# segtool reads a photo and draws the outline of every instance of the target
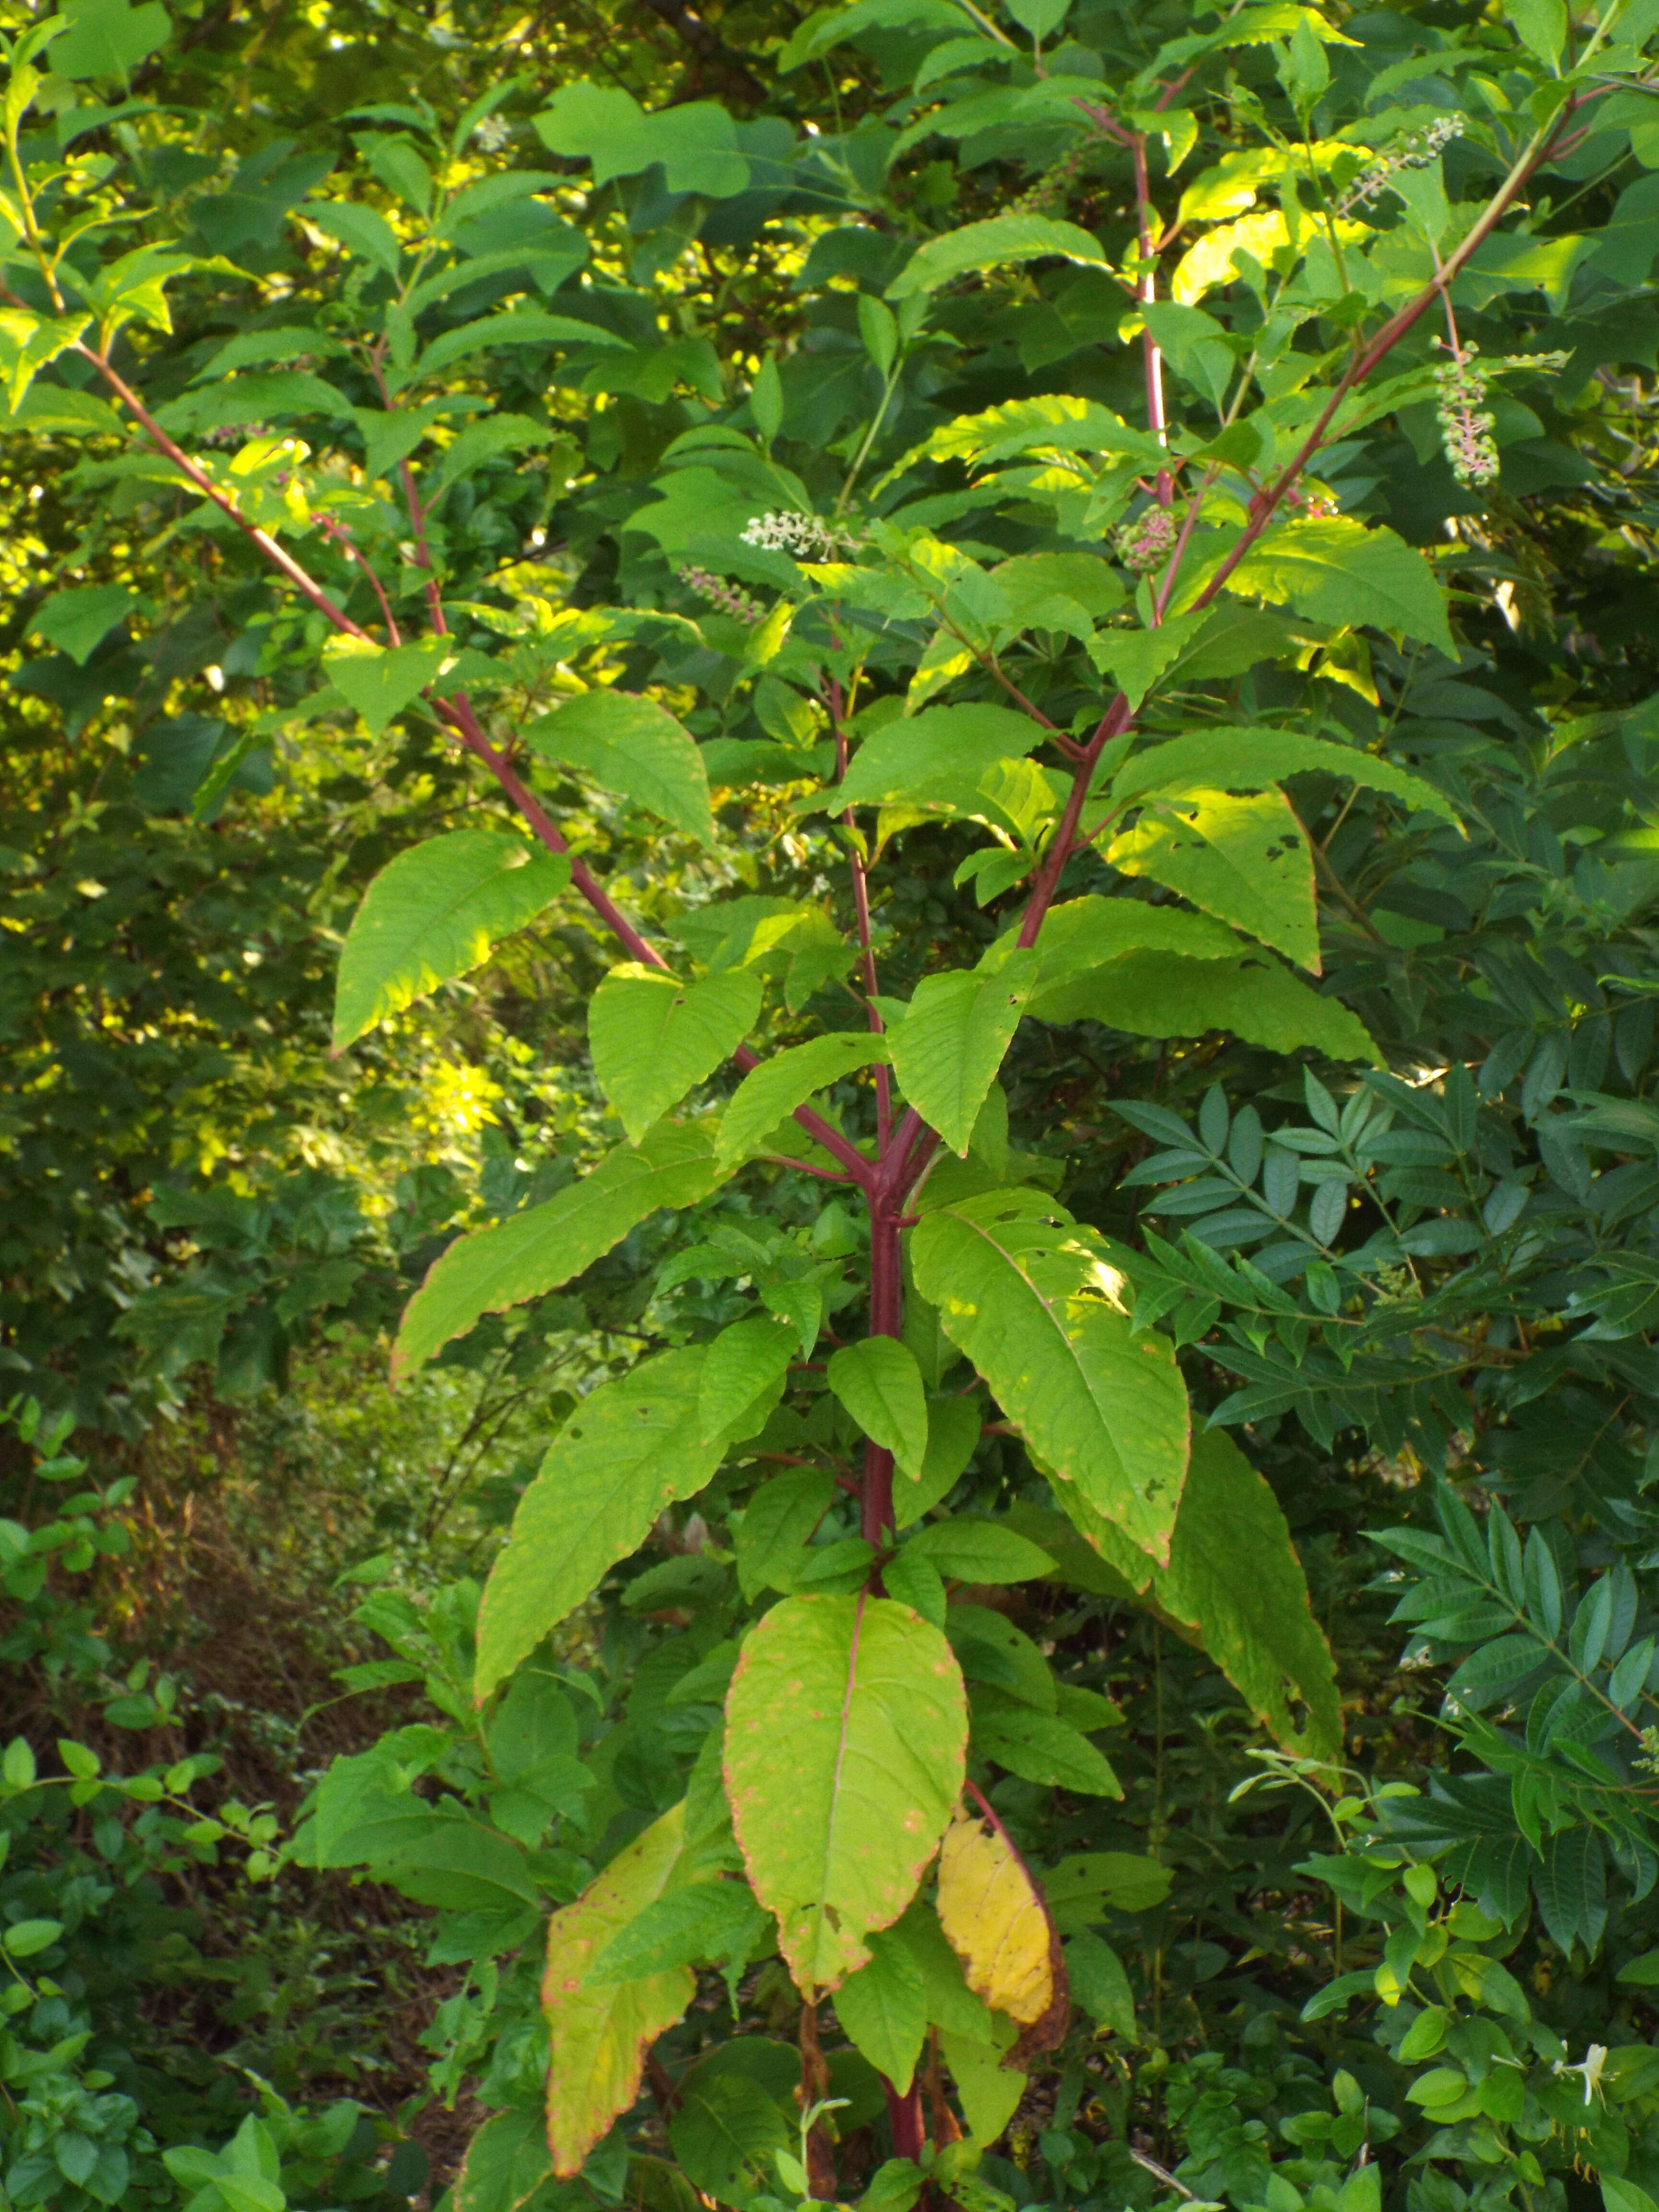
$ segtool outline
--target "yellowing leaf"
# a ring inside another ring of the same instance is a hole
[[[861,1594],[785,1598],[750,1632],[727,1697],[725,1771],[737,1839],[757,1898],[778,1917],[780,1949],[803,1990],[831,1990],[870,1958],[869,1933],[892,1924],[908,1905],[962,1789],[968,1723],[963,1674],[945,1637],[904,1605]]]
[[[1273,253],[1288,245],[1288,232],[1283,214],[1276,211],[1246,216],[1207,233],[1187,253],[1176,267],[1171,283],[1171,297],[1179,303],[1194,304],[1210,290],[1230,281],[1235,274],[1235,259],[1241,251],[1247,252],[1265,269],[1271,267]]]
[[[589,2151],[638,2094],[647,2051],[655,2038],[681,2018],[696,1991],[696,1976],[684,1966],[630,1982],[586,1984],[587,1971],[614,1936],[667,1888],[681,1855],[684,1803],[672,1808],[617,1856],[579,1899],[552,1915],[542,1995],[550,2035],[548,2131],[556,2175],[566,2179],[578,2173]]]
[[[941,1846],[937,1902],[940,1922],[964,1969],[969,1985],[988,2005],[1027,2027],[1044,2018],[1064,1991],[1059,1951],[1044,1904],[1023,1863],[1004,1835],[960,1808]]]

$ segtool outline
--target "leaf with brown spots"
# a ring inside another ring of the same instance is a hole
[[[1022,2033],[1004,2064],[1023,2067],[1036,2051],[1055,2047],[1064,2036],[1069,2015],[1069,2000],[1060,1944],[1040,1890],[999,1823],[980,1820],[962,1807],[946,1834],[940,1852],[937,1905],[940,1923],[971,1987],[985,2003],[1020,2024]]]
[[[576,1900],[552,1915],[542,1998],[550,2038],[547,2136],[557,2177],[568,2179],[579,2172],[590,2149],[638,2094],[647,2053],[654,2039],[683,2016],[696,1991],[695,1975],[684,1966],[629,1982],[587,1984],[587,1971],[616,1935],[668,1887],[681,1857],[684,1803],[672,1808],[620,1853]]]
[[[868,1934],[893,1923],[908,1905],[948,1821],[963,1778],[968,1719],[963,1679],[945,1638],[905,1605],[862,1594],[786,1598],[750,1632],[727,1697],[725,1771],[737,1838],[756,1896],[778,1918],[781,1949],[799,1988],[807,1992],[830,1991],[871,1958]]]

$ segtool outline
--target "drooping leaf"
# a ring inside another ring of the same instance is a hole
[[[921,1376],[913,1352],[897,1339],[878,1334],[842,1346],[830,1358],[824,1375],[830,1389],[866,1435],[891,1454],[904,1474],[919,1477],[927,1449],[929,1433],[928,1411]]]
[[[754,1493],[744,1510],[736,1540],[738,1581],[746,1600],[751,1601],[765,1587],[787,1590],[793,1579],[789,1565],[811,1538],[837,1493],[837,1486],[828,1469],[799,1467],[775,1476]]]
[[[579,1274],[656,1210],[693,1206],[722,1181],[708,1129],[670,1123],[652,1129],[640,1146],[620,1145],[586,1176],[544,1203],[453,1242],[434,1264],[404,1315],[391,1363],[393,1379],[407,1374],[489,1312],[501,1311],[543,1294]]]
[[[749,1632],[726,1703],[726,1778],[737,1837],[757,1898],[778,1917],[781,1953],[802,1989],[832,1990],[870,1958],[869,1932],[890,1926],[905,1909],[945,1828],[961,1787],[968,1729],[962,1674],[944,1636],[903,1606],[861,1594],[783,1599]]]
[[[897,278],[888,288],[888,297],[897,299],[934,290],[964,274],[1021,264],[1032,259],[1058,258],[1074,262],[1103,266],[1108,258],[1096,238],[1076,225],[1037,215],[1008,214],[968,224],[934,238],[917,250]]]
[[[900,1557],[927,1559],[940,1574],[962,1582],[980,1584],[1006,1584],[1037,1577],[1051,1571],[1055,1562],[1036,1545],[1003,1523],[956,1514],[945,1521],[928,1524],[908,1540]]]
[[[1337,1060],[1364,1060],[1382,1066],[1382,1053],[1360,1021],[1339,1000],[1315,991],[1265,954],[1258,959],[1195,959],[1138,952],[1068,979],[1033,1000],[1030,1011],[1039,1019],[1057,1023],[1091,1018],[1135,1035],[1198,1037],[1218,1029],[1281,1054],[1307,1046]]]
[[[709,1441],[728,1431],[764,1398],[769,1407],[778,1395],[778,1388],[799,1346],[797,1330],[776,1320],[753,1316],[729,1325],[707,1345],[699,1388],[699,1425],[701,1436]]]
[[[1006,2063],[1017,2033],[1014,2024],[991,2014],[994,2039],[982,2040],[942,2030],[940,2046],[955,2083],[971,2140],[987,2148],[1001,2135],[1020,2103],[1026,2087],[1026,2074]]]
[[[611,970],[589,1003],[588,1032],[596,1078],[635,1142],[736,1049],[758,1016],[763,993],[762,977],[752,969],[728,969],[692,984],[641,963],[628,963]]]
[[[434,838],[396,857],[372,882],[346,935],[337,986],[332,1042],[336,1052],[443,982],[483,964],[496,944],[538,915],[569,883],[569,862],[562,855],[537,853],[514,835],[464,828]]]
[[[1024,1779],[1085,1795],[1120,1798],[1124,1792],[1110,1764],[1081,1731],[1057,1716],[1026,1711],[1015,1713],[999,1709],[975,1712],[972,1732],[973,1748]]]
[[[507,1545],[496,1559],[484,1590],[478,1623],[475,1690],[481,1701],[595,1588],[608,1569],[638,1548],[659,1514],[671,1503],[692,1497],[710,1480],[729,1437],[703,1441],[698,1398],[706,1348],[697,1346],[658,1354],[592,1392],[568,1418],[519,1503]]]
[[[1170,1344],[1150,1331],[1133,1336],[1112,1271],[1085,1235],[1048,1207],[1035,1214],[1031,1197],[1001,1193],[929,1213],[913,1232],[912,1261],[918,1288],[938,1307],[945,1330],[984,1377],[1007,1414],[1041,1458],[1152,1557],[1166,1560],[1188,1454],[1187,1399]]]
[[[1070,1987],[1075,1999],[1097,2026],[1109,2028],[1127,2042],[1134,2043],[1138,2035],[1133,1991],[1119,1957],[1103,1938],[1092,1930],[1085,1929],[1072,1937],[1065,1945],[1064,1954]]]
[[[401,249],[395,232],[385,216],[367,205],[339,201],[307,201],[298,211],[319,229],[345,246],[349,252],[372,264],[396,280],[399,273]]]
[[[602,787],[631,801],[707,845],[714,842],[714,827],[706,770],[696,743],[676,719],[651,700],[601,687],[586,691],[529,726],[525,734],[531,747],[545,758],[576,767]]]
[[[908,2094],[927,2029],[927,1988],[913,1951],[896,1932],[886,1929],[871,1934],[869,1962],[843,1980],[835,1994],[836,2016],[857,2050],[903,2095]]]
[[[1102,1521],[1076,1486],[1055,1486],[1056,1500],[1104,1561],[1173,1628],[1206,1650],[1279,1742],[1303,1755],[1329,1759],[1341,1745],[1343,1725],[1331,1651],[1312,1613],[1305,1578],[1272,1488],[1224,1433],[1208,1429],[1196,1437],[1166,1569],[1135,1555],[1120,1531]]]
[[[918,986],[906,1018],[891,1031],[890,1040],[894,1073],[908,1101],[957,1155],[965,1155],[977,1119],[1030,996],[1040,965],[1036,951],[1014,950],[1001,959],[994,970],[957,970],[927,978]]]
[[[1127,875],[1149,877],[1184,896],[1208,913],[1250,933],[1317,974],[1320,962],[1313,864],[1309,840],[1286,797],[1274,787],[1247,796],[1194,787],[1148,797],[1138,823],[1113,841],[1107,855],[1110,864]]]
[[[988,2006],[1030,2027],[1066,2008],[1066,1992],[1060,1947],[1042,1895],[1005,1832],[960,1807],[940,1849],[937,1902],[940,1924],[963,1966],[969,1986]]]
[[[814,1094],[862,1066],[885,1062],[890,1056],[887,1041],[875,1033],[829,1033],[773,1055],[745,1076],[724,1113],[717,1141],[717,1155],[723,1163],[738,1161],[763,1142],[777,1125]]]
[[[1289,605],[1312,620],[1352,627],[1365,624],[1424,641],[1455,660],[1457,651],[1449,629],[1443,593],[1424,556],[1382,526],[1365,524],[1348,514],[1292,520],[1255,544],[1229,577],[1228,590]]]
[[[1254,726],[1207,729],[1160,742],[1137,753],[1119,770],[1111,785],[1114,799],[1125,799],[1158,790],[1209,787],[1232,791],[1254,791],[1294,774],[1319,773],[1346,780],[1362,787],[1384,792],[1409,805],[1437,814],[1454,826],[1462,826],[1455,807],[1432,784],[1367,752],[1299,732]]]
[[[637,2096],[647,2053],[654,2039],[683,2015],[696,1990],[696,1977],[684,1966],[623,1983],[589,1984],[589,1970],[615,1936],[667,1887],[681,1859],[684,1803],[673,1807],[624,1849],[574,1903],[555,1912],[550,1923],[542,1999],[551,2044],[548,2082],[548,2136],[556,2175],[566,2179],[579,2172],[588,2152]]]

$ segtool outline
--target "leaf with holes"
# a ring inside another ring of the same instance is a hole
[[[1275,787],[1244,796],[1218,789],[1190,788],[1148,796],[1137,824],[1115,839],[1106,856],[1123,874],[1152,878],[1180,893],[1198,907],[1284,952],[1315,974],[1321,968],[1311,846],[1287,798]]]
[[[1170,1343],[1150,1330],[1135,1335],[1118,1298],[1119,1279],[1084,1231],[1028,1193],[997,1193],[927,1214],[912,1234],[912,1260],[917,1287],[938,1308],[945,1333],[969,1358],[1036,1453],[1141,1550],[1165,1561],[1186,1470],[1190,1425],[1186,1395]]]

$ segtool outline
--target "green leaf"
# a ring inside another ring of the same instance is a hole
[[[1147,952],[1130,954],[1091,971],[1076,975],[1033,1000],[1030,1011],[1039,1019],[1057,1024],[1091,1018],[1133,1035],[1198,1038],[1212,1030],[1229,1030],[1241,1038],[1281,1054],[1309,1046],[1335,1060],[1365,1060],[1383,1066],[1382,1052],[1356,1016],[1337,1000],[1313,990],[1265,954],[1258,959],[1192,959]]]
[[[835,1995],[836,2016],[853,2044],[902,2096],[908,2094],[927,2030],[927,1986],[911,1948],[896,1931],[879,1931],[870,1937],[870,1961],[842,1982]]]
[[[453,484],[479,469],[487,461],[507,453],[553,443],[559,434],[549,425],[523,416],[499,411],[465,428],[444,451],[437,465],[428,501],[434,504]]]
[[[994,969],[954,971],[926,978],[918,985],[906,1017],[889,1034],[894,1072],[908,1101],[957,1155],[965,1157],[975,1126],[1029,999],[1040,967],[1036,952],[1016,949],[1001,957]]]
[[[929,1433],[928,1411],[921,1376],[913,1352],[896,1338],[877,1334],[842,1346],[829,1360],[825,1377],[832,1392],[866,1436],[892,1455],[902,1471],[919,1477],[927,1449]]]
[[[635,1552],[665,1506],[696,1495],[713,1477],[730,1437],[703,1440],[698,1398],[707,1348],[698,1346],[657,1354],[590,1393],[568,1419],[520,1501],[508,1538],[489,1577],[479,1613],[475,1691],[481,1703],[595,1588],[611,1567]]]
[[[714,842],[707,774],[696,744],[677,720],[653,701],[601,687],[582,694],[531,726],[525,734],[532,747],[545,758],[577,767],[604,788],[638,805],[708,845]]]
[[[173,33],[167,9],[156,0],[136,6],[128,0],[70,0],[65,9],[70,27],[52,43],[49,65],[55,75],[76,82],[103,76],[128,78],[137,64],[167,45]]]
[[[1279,1742],[1304,1756],[1328,1759],[1341,1749],[1343,1723],[1331,1652],[1312,1613],[1303,1571],[1273,1492],[1227,1437],[1212,1429],[1196,1437],[1167,1568],[1160,1570],[1131,1549],[1118,1529],[1105,1522],[1075,1486],[1056,1486],[1054,1493],[1064,1511],[1105,1560],[1177,1632],[1205,1649]]]
[[[441,664],[453,647],[446,638],[431,638],[412,645],[386,649],[367,640],[339,638],[325,650],[323,665],[330,683],[353,707],[375,737],[436,678]]]
[[[614,1937],[587,1972],[587,1984],[635,1980],[681,1966],[745,1959],[766,1927],[765,1917],[745,1888],[734,1882],[715,1880],[693,1882],[656,1899]]]
[[[949,1520],[927,1525],[908,1540],[898,1556],[902,1559],[927,1559],[941,1575],[966,1583],[1006,1584],[1035,1578],[1053,1571],[1055,1561],[1028,1538],[1001,1523],[957,1516]]]
[[[983,1430],[981,1413],[977,1399],[954,1395],[930,1398],[928,1444],[920,1476],[915,1484],[896,1485],[894,1496],[896,1525],[901,1530],[914,1524],[947,1494],[969,1466]]]
[[[1425,557],[1386,528],[1341,515],[1292,520],[1253,547],[1227,580],[1229,591],[1289,605],[1312,620],[1352,628],[1364,624],[1425,641],[1455,660],[1457,651],[1447,624],[1443,593]]]
[[[591,160],[595,186],[663,164],[669,192],[696,192],[712,198],[728,198],[743,191],[749,179],[749,162],[738,149],[735,125],[724,109],[709,101],[692,102],[647,114],[625,90],[580,81],[562,86],[533,124],[550,152]]]
[[[587,345],[627,349],[628,341],[604,326],[530,307],[518,307],[480,319],[435,337],[423,350],[413,373],[414,378],[432,374],[477,353],[501,346],[528,344],[553,344],[567,347]]]
[[[445,981],[466,973],[487,961],[495,945],[539,914],[568,884],[571,868],[566,857],[538,853],[512,835],[465,828],[435,837],[398,856],[372,881],[346,936],[337,987],[332,1042],[336,1052]]]
[[[1627,1962],[1617,1971],[1616,1979],[1620,1984],[1647,1987],[1659,1984],[1659,1949],[1647,1952]]]
[[[519,2212],[551,2173],[550,2157],[540,2115],[532,2111],[511,2110],[489,2119],[471,2140],[453,2187],[453,2212]]]
[[[1166,1561],[1188,1453],[1187,1397],[1169,1342],[1151,1332],[1133,1335],[1128,1317],[1116,1300],[1118,1281],[1086,1233],[1067,1222],[1031,1218],[1031,1195],[1001,1193],[930,1213],[913,1232],[912,1262],[919,1290],[938,1307],[945,1332],[972,1362],[1035,1452],[1144,1552]],[[997,1218],[1023,1206],[1026,1218]]]
[[[1027,1711],[997,1711],[975,1713],[971,1739],[975,1750],[1026,1780],[1079,1793],[1118,1798],[1124,1793],[1109,1764],[1080,1732],[1059,1717]]]
[[[335,201],[307,201],[297,212],[316,228],[344,246],[354,255],[368,261],[395,281],[399,274],[402,250],[395,233],[386,218],[373,209],[352,203]]]
[[[142,603],[137,596],[120,585],[81,586],[54,593],[41,605],[30,624],[31,633],[41,636],[81,666],[112,629]]]
[[[653,1129],[640,1146],[619,1146],[585,1176],[544,1203],[455,1241],[434,1263],[405,1311],[392,1358],[392,1379],[406,1375],[488,1312],[502,1311],[542,1295],[580,1273],[659,1208],[680,1208],[697,1203],[722,1181],[707,1128],[667,1124]]]
[[[1638,2185],[1625,2178],[1603,2172],[1599,2179],[1606,2212],[1659,2212],[1653,2197]]]
[[[1069,261],[1105,267],[1109,258],[1096,238],[1076,225],[1037,215],[1008,214],[968,224],[935,237],[919,248],[888,289],[887,297],[896,300],[933,291],[965,274],[1020,264],[1036,258],[1060,258]]]
[[[725,1328],[707,1346],[699,1392],[699,1428],[702,1437],[708,1442],[729,1431],[765,1398],[767,1412],[777,1400],[781,1382],[799,1350],[798,1331],[781,1322],[757,1317],[740,1321]]]
[[[669,2129],[669,2145],[680,2173],[708,2202],[744,2209],[772,2183],[776,2158],[787,2155],[796,2133],[766,2082],[744,2072],[699,2067],[683,2087]]]
[[[818,809],[878,805],[924,795],[929,785],[947,778],[954,782],[970,781],[999,760],[1024,757],[1044,736],[1041,727],[1029,717],[990,704],[930,708],[915,716],[893,720],[866,739],[857,751],[842,783],[811,805]]]
[[[52,321],[20,309],[0,310],[0,380],[3,380],[7,406],[13,413],[23,407],[37,372],[73,345],[91,319],[83,314]],[[60,404],[54,393],[48,404]]]
[[[811,1097],[862,1066],[888,1062],[890,1053],[887,1039],[872,1033],[835,1032],[776,1054],[746,1075],[724,1112],[717,1139],[717,1156],[723,1164],[736,1162],[763,1146],[774,1129]]]
[[[807,1544],[838,1493],[835,1479],[826,1469],[800,1467],[778,1475],[762,1486],[750,1498],[735,1538],[738,1582],[745,1600],[750,1601],[766,1587],[787,1592],[793,1580],[793,1568],[802,1547]]]
[[[0,1930],[0,1942],[11,1957],[18,1959],[31,1957],[50,1948],[64,1932],[64,1923],[52,1918],[40,1917],[20,1919]]]
[[[1065,1960],[1069,1986],[1075,2000],[1097,2027],[1107,2027],[1130,2045],[1139,2040],[1133,1999],[1127,1977],[1116,1954],[1102,1937],[1087,1929],[1071,1938],[1065,1947]]]
[[[590,1968],[612,1940],[670,1885],[683,1856],[684,1803],[673,1807],[618,1854],[575,1902],[552,1914],[542,1997],[550,2039],[546,2125],[555,2173],[562,2179],[573,2179],[618,2114],[628,2110],[638,2094],[647,2053],[655,2038],[681,2018],[696,1991],[696,1977],[684,1966],[628,1982],[589,1984]]]
[[[1130,877],[1148,877],[1182,894],[1206,911],[1272,945],[1316,973],[1321,966],[1312,856],[1308,838],[1284,793],[1273,788],[1240,797],[1224,790],[1192,788],[1148,798],[1138,823],[1115,839],[1106,855],[1111,865]]]
[[[1005,2065],[1005,2054],[1016,2038],[1013,2023],[988,2013],[987,2019],[999,2039],[992,2041],[968,2038],[948,2031],[941,2031],[941,2048],[956,2086],[972,2144],[988,2148],[1001,2136],[1021,2101],[1027,2083],[1024,2071]]]
[[[1121,801],[1158,790],[1208,787],[1231,791],[1256,791],[1291,775],[1320,772],[1395,796],[1409,806],[1436,813],[1456,828],[1462,826],[1456,809],[1443,793],[1424,779],[1354,748],[1297,732],[1258,726],[1207,729],[1164,741],[1138,752],[1119,771],[1112,784],[1112,797]]]
[[[962,1785],[967,1730],[966,1701],[960,1670],[944,1636],[903,1606],[862,1594],[783,1599],[749,1632],[727,1700],[725,1770],[737,1837],[757,1898],[778,1917],[781,1953],[803,1990],[832,1990],[870,1958],[869,1933],[890,1926],[906,1908],[947,1824]]]
[[[641,963],[627,963],[611,971],[589,1002],[588,1034],[596,1079],[636,1144],[647,1130],[737,1048],[758,1017],[763,988],[761,975],[754,969],[732,968],[692,984]]]

